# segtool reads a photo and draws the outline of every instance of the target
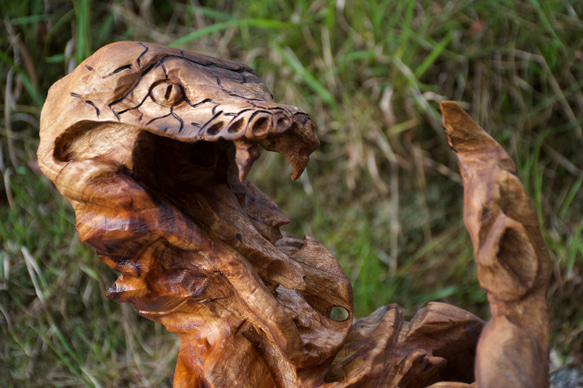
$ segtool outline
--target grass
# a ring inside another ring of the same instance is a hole
[[[49,86],[103,44],[124,39],[151,41],[251,64],[279,101],[306,109],[318,125],[322,144],[299,183],[286,178],[291,171],[282,157],[264,153],[249,178],[276,201],[293,222],[285,229],[297,235],[312,234],[335,254],[353,283],[357,316],[363,316],[383,304],[398,302],[408,316],[430,299],[457,304],[485,318],[488,313],[485,295],[476,282],[471,246],[462,222],[462,191],[459,175],[441,128],[437,102],[443,99],[457,100],[509,151],[535,204],[551,255],[553,272],[548,296],[552,314],[552,344],[554,366],[583,363],[583,278],[583,134],[583,5],[574,1],[379,1],[375,2],[289,1],[210,2],[204,6],[172,1],[150,3],[76,0],[72,2],[0,0],[3,29],[0,39],[0,74],[2,117],[0,125],[0,169],[3,183],[0,187],[0,369],[0,387],[75,386],[170,386],[178,341],[161,326],[141,318],[127,306],[118,305],[102,296],[116,276],[75,236],[73,212],[35,165],[40,108]]]

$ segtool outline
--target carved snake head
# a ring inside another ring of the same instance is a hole
[[[351,285],[332,255],[314,239],[282,238],[279,227],[289,221],[276,205],[245,178],[259,154],[259,147],[285,154],[293,168],[292,180],[298,178],[319,143],[311,117],[296,108],[275,103],[272,96],[250,68],[236,62],[221,60],[147,43],[119,42],[100,49],[51,88],[41,116],[41,141],[38,152],[40,167],[72,204],[76,213],[76,226],[82,240],[95,248],[104,262],[122,274],[107,293],[112,299],[131,303],[144,316],[164,323],[169,330],[181,333],[199,330],[210,322],[223,322],[223,335],[238,335],[254,346],[274,345],[296,365],[326,361],[337,351],[350,327],[352,314]],[[348,312],[341,322],[330,319],[330,311],[337,306]]]
[[[240,181],[244,180],[258,154],[258,144],[268,150],[284,153],[294,168],[292,179],[299,177],[307,164],[310,153],[319,147],[315,126],[308,115],[294,107],[275,103],[271,94],[249,67],[239,63],[207,57],[148,43],[134,42],[119,42],[104,47],[81,64],[75,71],[53,85],[45,106],[39,158],[46,174],[52,179],[61,171],[62,164],[72,157],[63,147],[68,147],[71,139],[77,137],[79,130],[90,124],[116,123],[131,126],[157,135],[190,143],[202,141],[215,142],[222,139],[235,143],[236,159]]]

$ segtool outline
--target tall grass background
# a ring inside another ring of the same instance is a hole
[[[442,131],[437,103],[445,99],[457,101],[510,152],[537,210],[552,259],[552,276],[548,298],[552,313],[551,370],[583,362],[583,189],[583,2],[572,0],[471,1],[391,0],[367,1],[342,0],[166,1],[110,1],[0,0],[0,81],[2,114],[0,124],[0,387],[88,386],[95,387],[153,387],[170,385],[178,346],[177,338],[159,325],[139,317],[130,307],[106,299],[103,293],[116,277],[75,235],[73,210],[39,171],[36,160],[39,114],[49,86],[101,46],[118,40],[140,40],[164,44],[213,56],[241,61],[253,67],[280,102],[298,106],[309,112],[317,123],[322,144],[299,182],[288,180],[291,170],[281,156],[264,152],[249,178],[276,201],[293,222],[284,229],[297,235],[312,234],[333,252],[353,283],[356,316],[364,316],[383,304],[399,303],[409,317],[430,299],[455,304],[488,319],[487,299],[476,280],[471,244],[462,223],[462,188],[459,173]]]

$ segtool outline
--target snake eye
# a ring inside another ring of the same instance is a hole
[[[172,107],[177,105],[181,103],[185,98],[184,94],[184,90],[180,84],[167,80],[162,81],[158,82],[151,87],[150,94],[153,100],[157,103],[164,106],[168,107]]]

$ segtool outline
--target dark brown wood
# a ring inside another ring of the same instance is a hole
[[[534,212],[506,154],[455,103],[442,103],[447,134],[460,163],[465,189],[466,223],[476,250],[479,282],[488,292],[493,316],[480,337],[484,322],[464,310],[441,303],[429,303],[408,323],[396,305],[385,306],[353,323],[352,287],[331,252],[310,236],[299,239],[278,230],[289,221],[273,201],[245,178],[259,154],[259,147],[284,154],[292,166],[292,179],[299,177],[319,143],[311,117],[295,107],[277,104],[252,70],[244,65],[143,42],[120,42],[102,48],[51,88],[41,115],[41,141],[38,152],[40,167],[74,207],[79,238],[96,249],[102,261],[121,274],[106,294],[115,301],[130,303],[142,316],[161,323],[182,338],[174,379],[174,387],[357,387],[464,387],[473,382],[475,364],[479,387],[545,386],[548,345],[548,314],[544,300],[549,263]]]

